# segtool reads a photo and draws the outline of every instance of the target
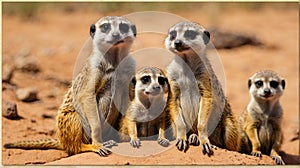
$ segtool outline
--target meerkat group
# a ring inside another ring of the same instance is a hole
[[[93,41],[93,49],[83,68],[73,81],[71,87],[65,96],[62,104],[59,108],[56,119],[56,126],[58,139],[27,141],[5,144],[5,148],[46,149],[52,148],[64,150],[70,155],[86,152],[95,152],[104,157],[112,152],[106,149],[117,144],[114,140],[109,140],[108,125],[120,132],[120,141],[129,141],[132,146],[137,148],[141,145],[140,138],[159,134],[157,140],[161,146],[169,146],[169,141],[165,136],[165,131],[169,125],[173,130],[173,138],[176,138],[176,145],[178,150],[186,152],[190,145],[201,146],[203,154],[213,155],[213,146],[258,156],[265,154],[269,155],[279,164],[285,164],[278,153],[282,138],[280,123],[282,111],[279,101],[285,86],[285,80],[273,71],[261,71],[250,77],[248,85],[250,90],[251,100],[246,110],[239,121],[235,119],[229,103],[223,92],[222,87],[206,55],[207,46],[210,41],[210,33],[200,25],[194,22],[180,22],[171,27],[165,40],[166,48],[176,55],[165,71],[155,67],[145,67],[134,73],[135,69],[129,68],[128,72],[121,71],[121,75],[127,74],[122,82],[125,86],[124,92],[130,99],[117,98],[116,87],[114,80],[118,80],[117,66],[129,57],[130,48],[136,37],[137,30],[135,25],[125,18],[114,16],[106,16],[90,26],[90,35]],[[135,67],[134,60],[128,59],[130,64]],[[116,104],[113,99],[117,99]]]

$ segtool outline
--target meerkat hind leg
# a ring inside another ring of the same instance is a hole
[[[164,147],[170,146],[168,145],[170,144],[168,139],[166,139],[164,133],[165,135],[165,130],[164,132],[165,126],[161,126],[160,126],[159,130],[159,134],[157,142],[158,142],[158,144]],[[164,125],[164,123],[160,123],[160,125],[163,124]]]

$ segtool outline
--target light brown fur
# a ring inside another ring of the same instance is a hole
[[[120,62],[128,56],[131,46],[135,38],[136,32],[136,27],[126,19],[121,17],[108,16],[101,19],[95,24],[90,27],[90,34],[93,39],[93,51],[86,61],[84,66],[74,80],[71,87],[67,92],[61,105],[58,110],[56,121],[56,125],[58,140],[40,141],[40,146],[32,141],[28,141],[25,143],[18,143],[6,144],[5,147],[22,148],[30,149],[39,147],[62,149],[66,151],[71,155],[89,151],[98,153],[101,156],[106,156],[111,152],[104,147],[114,145],[113,141],[103,144],[103,139],[108,137],[106,127],[108,125],[115,127],[118,122],[119,113],[112,101],[114,95],[111,91],[112,86],[112,82],[115,76],[115,71]],[[131,72],[129,68],[126,74],[131,75]],[[124,23],[128,26],[124,28]],[[121,24],[123,24],[121,29]]]
[[[136,74],[131,83],[129,88],[129,92],[131,100],[129,107],[126,113],[122,118],[120,126],[121,140],[126,141],[130,140],[130,144],[134,147],[140,147],[140,138],[154,136],[158,134],[158,143],[163,146],[169,146],[169,141],[165,137],[165,132],[167,119],[166,112],[166,105],[168,97],[169,91],[169,86],[168,81],[165,74],[162,70],[155,67],[147,67],[139,70]],[[144,77],[148,77],[150,81],[143,83],[142,81]],[[160,79],[162,83],[157,82],[159,77]],[[155,89],[152,88],[159,88]]]
[[[166,48],[176,54],[174,59],[169,66],[167,70],[171,90],[169,103],[171,120],[175,123],[176,128],[175,132],[177,137],[177,146],[179,150],[186,151],[188,148],[189,144],[196,145],[201,145],[203,153],[209,155],[214,154],[210,143],[217,146],[231,150],[237,150],[239,133],[237,123],[232,113],[229,103],[223,93],[222,88],[206,56],[206,46],[209,41],[209,33],[196,23],[190,22],[179,22],[169,29],[169,34],[165,41]],[[190,135],[188,140],[186,135]]]
[[[285,164],[281,158],[278,153],[281,145],[283,137],[281,129],[282,109],[280,104],[279,99],[283,93],[285,85],[285,81],[274,71],[267,70],[258,72],[251,77],[248,82],[249,89],[251,96],[251,100],[246,110],[245,110],[240,118],[241,132],[241,140],[239,152],[250,154],[254,156],[260,157],[264,154],[270,155],[276,162],[278,164]],[[271,86],[271,82],[277,82],[278,86],[275,88]]]

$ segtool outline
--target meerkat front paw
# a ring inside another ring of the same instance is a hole
[[[158,144],[164,147],[170,146],[168,145],[170,144],[168,139],[158,139],[157,142],[158,140]]]
[[[103,145],[105,148],[112,148],[114,146],[118,146],[118,143],[113,140],[109,140],[109,141],[104,142]]]
[[[92,145],[94,149],[93,151],[103,157],[107,156],[107,155],[111,154],[111,151],[110,151],[103,146],[103,144],[99,143],[94,143],[96,144],[92,144]]]
[[[198,136],[195,134],[191,134],[188,139],[189,144],[195,146],[199,146],[200,144],[200,142]]]
[[[185,152],[188,150],[189,146],[188,142],[186,141],[188,140],[181,139],[177,139],[177,141],[176,145],[178,149],[179,150]]]
[[[200,141],[201,146],[203,154],[206,155],[204,154],[208,154],[208,156],[209,156],[213,155],[214,151],[213,153],[213,148],[208,139],[206,141],[202,142]]]
[[[130,140],[130,144],[135,148],[139,148],[141,145],[140,139],[136,138],[138,139],[132,139]]]
[[[276,164],[279,165],[285,165],[285,164],[281,157],[279,156],[270,156],[274,161],[275,159]]]
[[[111,151],[108,150],[104,148],[100,148],[100,150],[99,148],[97,152],[96,150],[96,153],[103,157],[105,157],[109,155],[110,153],[111,155]]]
[[[255,151],[251,152],[251,155],[254,156],[258,157],[262,157],[262,153],[259,151]]]

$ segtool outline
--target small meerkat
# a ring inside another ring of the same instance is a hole
[[[251,99],[246,109],[240,118],[241,131],[241,135],[240,152],[246,153],[255,156],[260,157],[264,154],[271,156],[272,159],[276,161],[277,164],[284,164],[284,162],[278,153],[282,143],[283,135],[281,129],[281,122],[283,111],[279,99],[283,94],[285,87],[285,80],[275,72],[270,70],[266,70],[255,73],[248,81],[248,86],[251,97]]]
[[[175,54],[175,58],[169,65],[167,69],[167,74],[171,88],[170,95],[170,100],[169,104],[171,120],[175,126],[175,132],[177,140],[176,146],[180,150],[185,152],[188,148],[189,144],[194,145],[201,145],[204,154],[213,155],[213,149],[211,143],[219,147],[231,150],[237,150],[239,135],[237,122],[232,113],[231,108],[224,94],[221,86],[206,56],[206,52],[207,46],[210,40],[210,33],[197,23],[191,22],[179,22],[169,29],[168,35],[165,40],[165,45],[168,50]],[[187,139],[187,134],[190,137]]]
[[[65,150],[70,155],[91,151],[97,153],[101,156],[106,156],[111,152],[105,148],[115,144],[114,140],[103,143],[102,138],[108,136],[103,128],[106,122],[111,125],[115,125],[119,116],[119,113],[112,101],[113,94],[111,90],[113,81],[116,75],[115,71],[117,67],[123,60],[127,60],[126,65],[131,63],[135,65],[132,59],[127,59],[133,42],[136,36],[136,29],[135,25],[125,18],[114,16],[107,16],[102,18],[90,26],[90,33],[93,43],[93,49],[90,55],[87,59],[83,67],[72,83],[72,85],[65,95],[63,102],[59,108],[56,119],[56,132],[59,140],[52,139],[48,140],[18,142],[3,145],[7,148],[24,148],[28,149],[35,148],[41,148],[45,149],[52,148]],[[130,83],[130,78],[136,69],[128,69],[126,74],[128,75],[128,83]]]
[[[147,67],[140,69],[132,79],[130,84],[129,91],[131,101],[126,113],[121,120],[120,129],[121,140],[125,141],[129,140],[127,134],[130,138],[130,143],[132,146],[137,148],[141,145],[139,137],[148,137],[153,136],[158,134],[158,143],[165,147],[169,145],[169,141],[165,137],[165,132],[167,119],[166,112],[166,104],[168,100],[169,89],[169,85],[165,73],[161,69],[154,67]]]

